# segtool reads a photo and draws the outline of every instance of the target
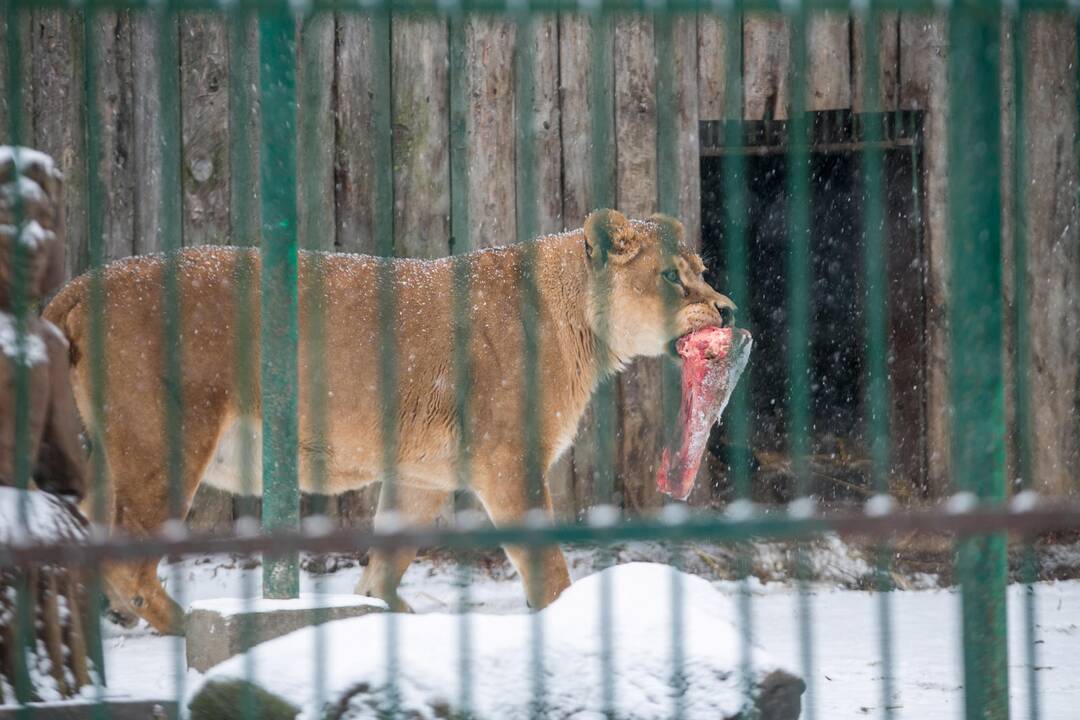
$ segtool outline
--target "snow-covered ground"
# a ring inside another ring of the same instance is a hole
[[[880,595],[851,589],[870,568],[837,540],[829,540],[814,550],[813,561],[819,580],[811,585],[808,597],[814,651],[810,681],[818,717],[841,718],[875,717],[881,713]],[[950,589],[918,589],[889,594],[894,645],[894,697],[890,700],[897,718],[962,718],[963,699],[958,592]],[[1036,584],[1038,678],[1043,718],[1073,718],[1080,703],[1080,580]],[[183,671],[184,640],[157,636],[143,627],[129,630],[108,626],[106,646],[110,693],[138,696],[172,697],[199,681],[197,673]],[[751,584],[754,639],[780,664],[802,672],[798,589],[788,581],[765,582],[755,579]],[[260,569],[249,560],[226,557],[205,557],[160,567],[167,585],[187,603],[197,599],[240,596],[258,589]],[[459,607],[461,569],[457,564],[429,557],[412,564],[404,579],[401,592],[417,612],[448,612]],[[504,562],[489,562],[470,570],[469,606],[476,612],[500,614],[525,612],[521,583]],[[1009,586],[1010,668],[1013,718],[1028,718],[1023,614],[1023,586]],[[330,560],[328,573],[303,575],[302,590],[332,593],[350,593],[362,569],[350,558]],[[596,566],[597,553],[574,549],[569,555],[575,579],[590,574]],[[622,547],[616,560],[655,560],[667,551],[643,544]],[[712,564],[713,548],[695,548],[682,557],[689,570]],[[769,546],[757,550],[755,563],[785,563],[783,550]],[[734,599],[739,585],[727,580],[713,580],[713,586]]]

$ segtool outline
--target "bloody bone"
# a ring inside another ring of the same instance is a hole
[[[752,344],[751,334],[744,329],[709,327],[684,335],[676,342],[676,350],[683,360],[680,417],[672,440],[664,450],[657,474],[657,489],[679,500],[685,500],[691,491],[706,445],[711,427],[718,422],[734,388],[746,365]]]

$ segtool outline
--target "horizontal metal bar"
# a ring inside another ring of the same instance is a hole
[[[640,520],[616,524],[542,525],[468,528],[412,527],[380,532],[360,529],[282,531],[272,534],[187,536],[183,526],[175,523],[163,534],[142,538],[113,535],[80,543],[19,544],[0,547],[0,567],[44,563],[93,565],[105,560],[126,560],[159,556],[220,553],[249,554],[295,550],[317,553],[408,547],[444,547],[454,549],[472,549],[510,544],[534,546],[587,543],[603,544],[636,540],[683,540],[744,541],[751,538],[785,540],[806,538],[827,533],[881,537],[910,532],[940,532],[965,537],[1001,532],[1030,536],[1047,531],[1080,529],[1080,505],[1017,512],[1004,508],[977,508],[956,513],[942,508],[873,515],[851,512],[802,517],[776,514],[733,519],[724,516],[690,517],[680,521]]]
[[[618,13],[653,13],[660,12],[729,14],[740,10],[778,12],[792,5],[781,0],[659,0],[311,0],[302,4],[304,12],[343,11],[451,14],[466,12],[507,14],[529,12],[579,11],[583,13],[605,12]],[[250,10],[265,14],[296,14],[298,5],[294,0],[172,0],[167,6],[177,11]],[[163,6],[161,0],[89,0],[77,3],[72,0],[15,0],[16,5],[30,8],[53,7],[61,8],[154,9]],[[876,0],[875,9],[914,12],[939,11],[942,6],[939,0]],[[1012,6],[1021,11],[1071,10],[1073,6],[1071,0],[1020,0]],[[809,12],[828,10],[851,11],[851,0],[801,0],[801,6]],[[996,12],[1006,5],[996,0],[983,0],[979,4],[966,6],[963,12]]]
[[[869,149],[887,150],[912,147],[918,145],[918,140],[906,138],[902,139],[881,141],[863,141],[832,143],[813,144],[809,146],[808,153],[815,154],[863,151]],[[787,145],[763,146],[722,147],[702,148],[701,157],[722,157],[735,155],[748,156],[764,156],[785,155],[791,152],[791,147]]]

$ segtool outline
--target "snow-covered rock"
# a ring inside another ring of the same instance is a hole
[[[747,699],[741,672],[742,652],[734,604],[703,579],[660,564],[634,563],[612,567],[577,582],[542,613],[500,616],[477,614],[372,615],[325,624],[317,641],[315,628],[308,628],[268,642],[212,668],[191,691],[192,720],[200,720],[209,710],[220,720],[223,707],[243,711],[239,698],[250,669],[264,709],[272,698],[278,717],[362,719],[378,717],[388,709],[394,695],[399,716],[421,718],[449,717],[459,711],[462,688],[462,629],[470,630],[470,712],[475,719],[529,718],[537,698],[533,679],[534,637],[542,636],[544,717],[580,720],[605,717],[605,686],[602,673],[602,597],[610,597],[611,688],[616,718],[623,720],[672,717],[679,702],[685,718],[738,718],[756,703],[764,718],[797,718],[803,683],[757,647],[751,650],[754,691]],[[683,626],[683,691],[676,691],[672,627]],[[395,685],[388,684],[388,637],[397,637]],[[680,596],[681,617],[672,613],[675,592]],[[320,646],[326,662],[317,662]],[[321,665],[322,682],[315,682]]]

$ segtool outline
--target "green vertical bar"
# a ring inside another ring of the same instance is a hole
[[[21,167],[19,147],[23,136],[21,45],[18,2],[10,1],[3,6],[7,17],[7,65],[10,74],[5,80],[8,104],[8,129],[13,150],[13,219],[15,230],[10,249],[11,299],[18,348],[11,363],[14,370],[14,486],[24,491],[18,495],[17,524],[29,527],[27,490],[31,476],[29,358],[26,350],[29,338],[31,250],[18,239],[24,218],[20,191]],[[28,568],[23,568],[16,581],[13,629],[14,651],[11,655],[15,663],[12,668],[14,699],[19,705],[15,715],[20,719],[33,717],[34,711],[24,704],[38,699],[27,662],[28,655],[34,648],[34,609],[28,581]]]
[[[789,387],[788,412],[789,445],[797,496],[806,497],[809,493],[808,459],[810,447],[810,371],[808,360],[810,353],[810,127],[806,110],[808,75],[807,37],[809,14],[800,4],[789,11],[791,26],[791,101],[788,140],[788,223],[790,248],[788,258],[788,343],[787,352]],[[805,706],[807,720],[816,718],[816,694],[813,659],[813,626],[807,585],[810,571],[806,548],[801,543],[795,552],[799,591],[797,598],[802,674],[806,683]]]
[[[590,109],[591,166],[590,170],[591,206],[595,208],[611,207],[614,203],[613,181],[610,161],[614,119],[612,28],[611,16],[603,12],[599,5],[588,17],[590,32]],[[597,354],[599,381],[593,400],[594,416],[593,436],[596,453],[594,472],[594,490],[597,503],[611,507],[614,503],[614,426],[612,417],[615,385],[605,374],[608,370],[603,364],[602,353]],[[614,658],[612,617],[613,588],[610,576],[602,573],[600,581],[600,658],[602,707],[606,716],[611,719],[615,713]],[[597,310],[596,343],[602,347],[607,344],[610,289],[607,277],[601,273],[592,273],[592,293]],[[600,241],[600,257],[606,258],[611,243],[605,232]],[[598,560],[602,567],[611,564],[610,553],[603,549]]]
[[[675,121],[675,97],[674,16],[663,8],[653,15],[654,31],[655,81],[657,116],[657,206],[660,212],[675,217],[679,214],[678,174],[680,162]],[[672,666],[671,691],[674,703],[673,718],[682,718],[685,713],[685,697],[687,688],[685,679],[683,591],[681,573],[673,570],[669,595],[672,608],[671,639]],[[678,422],[681,388],[680,368],[666,355],[661,360],[661,392],[663,420],[666,427],[674,427]],[[674,288],[666,283],[663,287],[668,336],[673,337],[676,331],[674,324],[677,300]],[[664,256],[673,256],[677,251],[678,239],[665,226],[660,233]],[[674,568],[682,568],[681,544],[675,542],[671,549],[670,565]]]
[[[469,399],[472,377],[469,352],[471,332],[469,259],[465,256],[472,248],[468,209],[467,64],[466,15],[457,8],[449,17],[450,149],[451,228],[451,248],[454,255],[453,298],[453,328],[456,415],[459,419],[457,482],[459,494],[467,492],[471,486],[472,459],[471,448],[473,426]],[[459,644],[458,675],[459,688],[458,712],[463,719],[471,716],[473,686],[471,604],[471,570],[468,563],[473,559],[467,555],[458,566],[458,640]]]
[[[1024,58],[1026,51],[1026,18],[1021,8],[1010,6],[1013,14],[1011,20],[1012,48],[1012,70],[1014,81],[1012,164],[1013,168],[1012,188],[1014,196],[1013,219],[1013,272],[1014,290],[1012,323],[1013,355],[1012,361],[1016,443],[1016,470],[1022,490],[1033,489],[1031,450],[1031,427],[1029,363],[1030,337],[1028,333],[1028,249],[1025,220],[1026,210],[1026,169],[1024,105]],[[1039,690],[1035,595],[1034,583],[1038,578],[1037,559],[1033,543],[1029,540],[1024,543],[1021,564],[1021,576],[1024,582],[1025,658],[1029,719],[1036,720],[1041,716]]]
[[[864,267],[866,287],[865,316],[865,334],[867,353],[867,378],[864,401],[871,458],[871,485],[877,495],[889,494],[889,426],[888,331],[887,325],[888,287],[886,242],[884,230],[884,201],[883,152],[878,144],[882,138],[882,123],[885,116],[879,100],[878,13],[872,1],[855,19],[863,24],[865,41],[864,106],[870,115],[857,125],[862,131],[865,149],[861,156],[864,205],[864,226],[865,244]],[[879,651],[883,668],[881,688],[882,717],[894,717],[894,695],[891,608],[891,551],[888,541],[883,538],[876,548],[875,588],[877,592],[879,634]]]
[[[379,8],[371,16],[373,47],[372,69],[374,94],[373,129],[375,136],[375,166],[374,231],[377,254],[381,257],[378,269],[378,305],[380,337],[379,364],[383,473],[380,506],[390,510],[396,509],[397,458],[397,429],[396,418],[398,413],[396,319],[396,279],[393,261],[395,255],[392,120],[391,14],[389,8]],[[388,711],[390,718],[397,715],[400,703],[400,694],[397,680],[399,660],[397,613],[391,613],[386,624]],[[386,585],[391,584],[391,565],[387,563]]]
[[[252,155],[257,133],[252,134],[254,95],[250,71],[257,68],[257,49],[254,45],[256,19],[252,13],[235,8],[229,16],[229,125],[234,134],[229,149],[230,185],[230,235],[232,245],[245,247],[259,244],[261,235],[258,219],[260,212]],[[255,321],[252,291],[255,268],[255,254],[246,250],[239,253],[235,276],[235,365],[237,403],[242,417],[255,417]],[[240,433],[240,470],[241,486],[250,497],[255,482],[255,443],[251,433]],[[251,645],[255,630],[252,611],[256,594],[254,573],[244,573],[242,586],[246,614],[241,617],[241,642],[246,646]],[[257,720],[260,712],[254,684],[246,685],[240,700],[242,717],[246,720]],[[244,671],[247,678],[253,681],[256,670],[254,653],[244,653]],[[250,520],[254,508],[249,496],[237,501],[238,512]]]
[[[742,323],[749,322],[750,294],[748,278],[747,215],[747,184],[745,155],[739,151],[743,142],[743,86],[742,82],[743,34],[743,19],[740,2],[725,8],[725,83],[724,146],[730,150],[723,158],[723,173],[725,262],[727,286],[723,289],[743,311]],[[736,385],[725,420],[731,437],[730,447],[734,448],[728,459],[736,498],[745,503],[751,500],[750,430],[751,420],[750,396],[754,365],[751,361],[744,373],[742,381]],[[749,583],[752,567],[752,550],[747,542],[736,546],[736,571],[739,582],[737,605],[740,635],[740,673],[744,696],[744,707],[752,709],[756,688],[753,665],[753,626],[752,599]]]
[[[323,239],[333,236],[334,219],[310,209],[305,214],[301,237],[307,251],[302,258],[301,314],[304,322],[302,365],[307,402],[303,415],[310,420],[305,442],[316,448],[327,448],[327,401],[325,322],[326,299],[323,272]],[[320,163],[320,144],[326,140],[318,134],[318,104],[320,88],[314,81],[319,62],[316,32],[328,21],[333,25],[333,15],[308,14],[304,17],[301,29],[300,65],[303,79],[301,83],[301,168],[300,179],[302,192],[300,196],[311,202],[324,190],[324,181],[332,169]],[[326,676],[326,610],[318,603],[314,613],[313,648],[315,659],[312,669],[312,681],[316,707],[323,707],[327,697]],[[307,487],[312,491],[310,512],[314,515],[326,515],[327,453],[320,451],[307,453],[309,475]]]
[[[522,290],[520,300],[524,365],[523,427],[525,443],[523,470],[526,474],[526,506],[532,509],[543,508],[543,472],[540,451],[540,434],[539,336],[540,298],[535,276],[536,244],[533,240],[538,231],[535,139],[532,125],[534,117],[533,36],[531,18],[527,9],[515,14],[515,113],[516,229],[517,241],[522,248],[521,263]],[[539,612],[531,616],[531,627],[532,717],[546,717],[543,617]],[[533,574],[542,572],[536,547],[530,547],[528,558]],[[534,595],[529,598],[530,606],[539,608],[545,598]],[[543,588],[543,582],[534,584],[534,589]]]
[[[160,203],[160,239],[165,258],[162,294],[164,355],[162,371],[164,379],[165,441],[168,449],[167,464],[169,516],[171,520],[183,521],[186,511],[184,499],[183,411],[184,407],[181,334],[181,297],[178,275],[182,244],[181,181],[181,150],[178,30],[176,14],[168,3],[151,11],[155,26],[161,137],[161,197],[154,200]],[[173,677],[177,703],[182,702],[187,670],[186,659],[179,645],[175,645],[173,660]],[[184,608],[186,593],[185,576],[182,565],[174,564],[170,569],[170,580],[177,604]],[[179,625],[183,618],[175,618]]]
[[[100,69],[100,53],[95,49],[93,27],[97,11],[91,6],[85,12],[83,26],[84,78],[87,155],[86,159],[88,231],[89,301],[90,311],[89,343],[90,399],[95,425],[90,431],[91,513],[97,518],[106,518],[108,500],[104,440],[108,420],[105,408],[107,373],[105,350],[106,314],[104,276],[106,253],[104,242],[104,200],[98,180],[100,163],[104,160],[102,141],[102,119],[96,109]],[[104,609],[103,588],[99,564],[93,570],[87,595],[92,599],[88,627],[90,652],[97,671],[98,684],[96,690],[101,715],[105,710],[101,703],[106,682],[101,625],[101,614]]]
[[[299,527],[299,491],[297,469],[297,351],[298,347],[296,121],[295,17],[284,12],[260,17],[260,82],[262,111],[260,161],[263,234],[261,244],[261,352],[260,363],[263,428],[263,527],[269,531]],[[298,554],[294,551],[264,559],[263,594],[269,598],[283,599],[299,597]]]
[[[1004,437],[1003,317],[1000,219],[1000,95],[999,78],[1000,16],[974,0],[961,0],[950,15],[950,111],[949,158],[951,299],[950,306],[950,385],[952,408],[952,464],[957,489],[974,493],[984,502],[997,506],[1006,496]],[[1006,615],[1006,537],[1000,533],[963,539],[959,542],[958,569],[962,594],[966,716],[970,720],[1008,718]]]

